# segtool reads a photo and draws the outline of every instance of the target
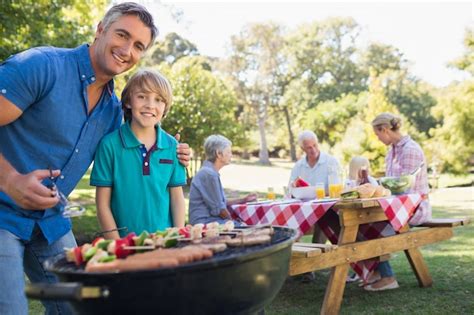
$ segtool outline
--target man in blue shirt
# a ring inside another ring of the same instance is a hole
[[[72,247],[76,245],[69,220],[61,215],[58,194],[47,187],[50,173],[47,169],[52,166],[54,179],[58,190],[68,196],[91,164],[97,145],[102,137],[119,127],[122,117],[121,105],[114,93],[113,77],[128,70],[136,64],[145,52],[153,43],[157,33],[152,17],[143,6],[133,3],[122,3],[111,8],[98,25],[94,41],[90,46],[83,45],[73,49],[46,47],[34,48],[11,57],[0,65],[0,241],[2,248],[0,259],[0,314],[27,314],[27,301],[24,295],[24,271],[32,282],[55,282],[57,277],[43,269],[43,261],[62,252],[64,247]],[[45,302],[46,314],[71,313],[68,304],[53,301]],[[185,163],[189,160],[189,148],[185,145],[177,150],[181,161]]]

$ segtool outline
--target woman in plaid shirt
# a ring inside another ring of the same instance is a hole
[[[429,187],[425,157],[420,145],[413,140],[407,135],[402,135],[400,128],[402,124],[400,117],[394,115],[390,113],[381,113],[372,122],[373,129],[379,140],[390,148],[385,159],[386,171],[386,176],[399,176],[409,174],[414,171],[424,162],[423,167],[417,175],[414,184],[407,193],[420,193],[424,198],[413,216],[409,221],[410,225],[418,225],[423,223],[431,218],[431,208],[428,198]],[[395,278],[389,262],[381,262],[377,268],[381,278],[377,281],[364,287],[367,291],[378,291],[398,288],[398,284]]]

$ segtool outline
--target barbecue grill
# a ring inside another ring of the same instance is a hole
[[[287,277],[292,244],[297,236],[296,230],[283,227],[274,227],[271,243],[244,247],[229,248],[222,252],[214,254],[212,258],[187,264],[172,268],[117,273],[113,272],[95,273],[86,272],[83,268],[67,262],[63,254],[46,261],[45,266],[59,277],[60,282],[56,284],[32,284],[26,287],[27,297],[39,299],[65,299],[70,301],[74,309],[80,314],[132,314],[142,312],[173,314],[247,314],[261,311],[276,296]]]

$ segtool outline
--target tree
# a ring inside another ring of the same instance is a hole
[[[398,49],[392,46],[379,43],[371,43],[366,50],[361,53],[361,64],[363,69],[366,69],[367,73],[371,72],[373,76],[379,77],[389,102],[395,105],[402,114],[419,130],[427,134],[430,128],[434,127],[435,121],[430,112],[432,107],[436,104],[436,100],[432,95],[432,88],[409,73],[409,66],[408,61]]]
[[[159,68],[169,79],[173,87],[174,101],[168,116],[163,120],[162,127],[171,134],[180,133],[183,140],[188,143],[198,157],[202,157],[204,139],[211,134],[221,134],[227,137],[236,145],[242,144],[243,134],[235,119],[236,97],[232,90],[206,68],[207,60],[203,57],[183,57],[171,66],[162,63]]]
[[[77,0],[55,0],[51,1],[41,0],[35,0],[13,1],[4,1],[0,7],[0,33],[2,34],[0,38],[0,61],[17,52],[25,50],[31,47],[49,45],[61,47],[74,47],[80,44],[91,40],[96,26],[105,10],[108,0],[89,0],[85,1]]]
[[[152,50],[152,55],[151,60],[154,64],[158,64],[162,62],[166,62],[169,64],[173,64],[181,58],[187,56],[195,56],[199,55],[197,47],[192,43],[188,40],[173,32],[166,35],[164,41],[160,41],[156,43]]]
[[[331,18],[321,22],[316,22],[298,27],[288,40],[290,53],[290,72],[295,73],[295,77],[300,77],[306,80],[309,93],[313,96],[308,106],[309,108],[316,107],[321,101],[334,100],[343,95],[351,93],[356,94],[366,89],[366,83],[367,77],[356,62],[356,41],[359,35],[359,28],[356,22],[351,18]]]
[[[282,53],[282,49],[284,45],[283,30],[279,25],[272,23],[265,24],[250,24],[244,27],[240,34],[231,38],[231,54],[228,61],[227,68],[234,88],[239,98],[243,100],[245,105],[251,108],[255,115],[258,128],[260,141],[259,156],[259,162],[262,164],[270,164],[265,130],[270,108],[272,106],[277,106],[280,100],[282,94],[281,87],[278,83],[280,78],[284,73],[284,69],[285,59]]]
[[[474,80],[472,76],[474,73],[474,30],[471,28],[467,28],[464,41],[465,49],[465,54],[452,62],[451,65],[469,73],[471,77],[466,81],[461,83],[453,84],[440,92],[438,98],[438,103],[432,110],[433,114],[438,121],[438,125],[429,132],[433,137],[430,143],[431,153],[435,160],[440,161],[443,170],[452,172],[458,174],[466,173],[469,169],[470,163],[474,155],[474,147],[472,144],[474,140],[474,125],[471,118],[474,117]]]

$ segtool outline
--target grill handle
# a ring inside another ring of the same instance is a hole
[[[107,287],[87,287],[82,285],[82,283],[56,283],[52,284],[44,283],[34,283],[26,285],[25,293],[28,298],[46,300],[75,300],[80,301],[84,299],[102,298],[106,298],[111,294]]]

